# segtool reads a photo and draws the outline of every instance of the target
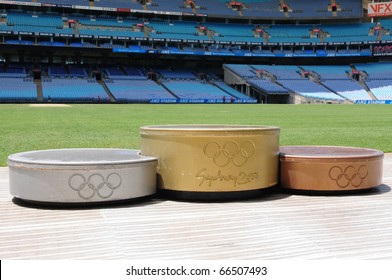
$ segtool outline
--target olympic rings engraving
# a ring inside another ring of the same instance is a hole
[[[335,166],[330,169],[329,174],[330,179],[336,182],[337,186],[341,188],[345,188],[349,186],[350,184],[355,188],[360,186],[365,178],[368,176],[368,171],[366,166],[365,165],[361,165],[357,170],[355,167],[351,166],[346,167],[344,170],[341,167]]]
[[[245,141],[240,144],[234,141],[227,142],[222,146],[218,143],[214,141],[210,141],[204,148],[204,153],[207,157],[212,159],[215,164],[220,167],[224,167],[232,163],[236,166],[239,167],[243,166],[247,162],[249,158],[253,156],[255,152],[255,144],[251,141]]]
[[[112,173],[106,176],[106,178],[100,174],[96,173],[91,175],[86,179],[85,175],[79,174],[75,174],[71,176],[68,180],[68,184],[71,189],[78,192],[79,196],[84,199],[88,200],[92,198],[96,195],[101,198],[106,199],[110,197],[114,192],[114,190],[120,187],[122,183],[122,179],[120,175],[116,173]]]

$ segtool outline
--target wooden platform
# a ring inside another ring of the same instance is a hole
[[[386,154],[384,161],[383,184],[369,192],[336,196],[323,196],[295,195],[287,193],[276,192],[254,200],[219,203],[193,203],[156,199],[112,207],[77,209],[62,209],[36,208],[18,204],[8,192],[8,168],[0,168],[0,259],[56,259],[184,259],[268,259],[392,259],[392,154]]]

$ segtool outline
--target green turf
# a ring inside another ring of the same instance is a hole
[[[5,166],[7,156],[17,152],[40,149],[80,147],[97,147],[140,148],[139,127],[144,125],[165,124],[243,124],[272,125],[281,127],[280,140],[280,145],[341,145],[376,148],[388,152],[392,152],[392,106],[386,105],[263,105],[257,104],[179,105],[73,105],[67,108],[33,108],[26,105],[16,105],[0,104],[0,166]]]

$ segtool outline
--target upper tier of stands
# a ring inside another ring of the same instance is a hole
[[[2,14],[2,22],[0,22],[0,33],[3,37],[3,42],[13,44],[55,46],[92,47],[113,48],[117,51],[132,52],[160,52],[166,54],[184,54],[188,53],[204,55],[205,52],[210,52],[214,55],[245,56],[250,54],[256,56],[304,56],[351,55],[360,54],[366,56],[372,55],[368,46],[360,49],[349,44],[355,42],[360,45],[383,40],[389,36],[392,20],[381,20],[381,26],[384,31],[377,35],[373,32],[377,23],[337,24],[320,24],[316,25],[304,24],[297,25],[289,24],[258,24],[220,23],[172,20],[133,18],[116,18],[108,16],[93,16],[89,17],[76,14],[69,15],[52,13],[48,14],[36,12],[32,13],[26,12],[22,13],[13,11]],[[164,46],[160,44],[153,46],[139,45],[139,41],[146,41],[161,40],[168,42],[183,42],[189,44]],[[345,43],[351,45],[347,47],[337,47],[333,49],[320,48],[316,50],[306,46],[316,46],[320,43],[327,43],[331,45]],[[303,44],[305,48],[288,49],[270,46],[276,45],[293,46]],[[196,42],[204,44],[208,42],[208,46],[188,46]],[[69,21],[77,23],[72,25]]]
[[[52,4],[60,6],[64,5],[68,7],[73,5],[77,6],[115,8],[133,10],[137,10],[146,13],[151,13],[158,12],[178,14],[194,14],[210,16],[227,17],[242,17],[272,19],[315,19],[338,18],[360,18],[362,15],[362,1],[358,0],[338,0],[335,11],[332,9],[331,2],[323,0],[314,0],[312,1],[306,0],[284,1],[276,0],[231,1],[235,3],[229,4],[229,0],[193,0],[191,5],[187,4],[188,1],[180,0],[147,0],[147,5],[143,5],[135,0],[96,0],[91,2],[88,0],[37,0],[35,5],[40,4]]]

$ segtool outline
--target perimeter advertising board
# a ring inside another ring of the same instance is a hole
[[[392,104],[392,100],[356,100],[355,104],[386,104],[390,105]]]

